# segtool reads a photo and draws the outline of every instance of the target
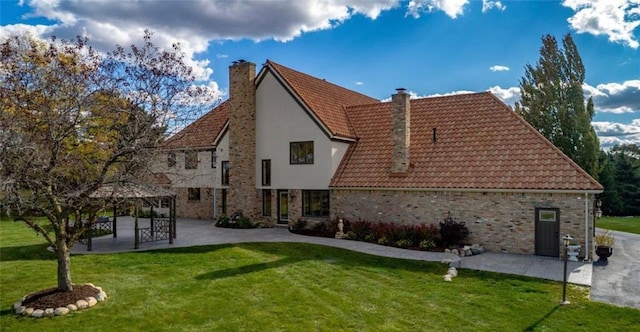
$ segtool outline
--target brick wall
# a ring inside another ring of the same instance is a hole
[[[471,242],[481,244],[491,251],[503,251],[525,254],[535,254],[535,208],[560,208],[560,234],[570,233],[584,248],[585,242],[584,208],[584,194],[554,194],[454,192],[398,191],[372,190],[335,190],[331,191],[331,218],[345,218],[351,220],[364,219],[374,221],[416,223],[437,223],[443,220],[451,210],[451,216],[465,222],[471,233]],[[589,195],[589,214],[592,221],[593,195]],[[589,244],[592,248],[592,226],[590,222]]]
[[[200,200],[194,200],[192,201],[188,200],[188,188],[173,188],[171,189],[177,193],[176,202],[176,213],[177,217],[199,219],[213,219],[213,188],[200,188]]]
[[[246,216],[253,219],[258,218],[261,214],[259,209],[260,205],[256,199],[255,160],[255,151],[256,143],[255,138],[256,126],[255,122],[256,112],[256,90],[254,82],[255,74],[255,64],[248,62],[240,62],[229,67],[229,179],[228,214],[240,211]]]

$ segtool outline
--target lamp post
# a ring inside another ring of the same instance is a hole
[[[568,246],[570,242],[574,238],[569,235],[570,234],[565,234],[562,238],[563,243],[564,247],[564,259],[563,280],[563,299],[562,304],[565,305],[570,303],[570,302],[566,300],[566,296],[567,276],[567,265],[568,255],[567,250],[568,252]]]

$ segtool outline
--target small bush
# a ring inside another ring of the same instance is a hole
[[[355,234],[355,238],[354,239],[362,241],[370,234],[371,234],[372,224],[370,221],[362,220],[357,220],[359,221],[352,222],[350,223],[349,228],[344,228],[349,230],[349,232],[353,232]]]
[[[428,251],[433,249],[436,248],[436,243],[434,240],[430,240],[424,239],[426,240],[422,240],[419,245],[420,249]]]
[[[451,217],[451,214],[449,213],[442,223],[440,221],[440,230],[441,240],[444,247],[458,246],[462,246],[468,241],[469,231],[464,222],[460,222]]]
[[[242,216],[240,213],[231,217],[225,215],[219,216],[214,225],[217,227],[246,229],[251,228],[257,228],[261,224],[252,222],[250,218]]]
[[[409,248],[413,246],[413,241],[409,239],[402,239],[395,242],[396,246],[402,248]]]

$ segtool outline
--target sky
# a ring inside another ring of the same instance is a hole
[[[25,31],[44,39],[54,35],[59,38],[72,39],[79,35],[87,36],[97,50],[110,51],[117,44],[124,46],[141,43],[145,28],[154,32],[153,42],[168,49],[175,42],[180,43],[201,84],[215,90],[221,100],[228,97],[228,67],[235,60],[243,59],[261,65],[268,59],[289,67],[379,99],[388,99],[396,88],[406,88],[415,98],[466,92],[490,91],[511,106],[519,99],[519,83],[527,64],[535,65],[538,60],[542,37],[549,33],[559,41],[568,33],[572,34],[586,69],[585,97],[593,97],[596,113],[592,123],[604,148],[621,143],[640,143],[640,0],[547,0],[525,1],[461,0],[193,0],[0,0],[0,41],[12,34]]]

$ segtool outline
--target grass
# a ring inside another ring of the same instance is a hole
[[[441,281],[448,267],[441,264],[378,257],[340,249],[308,244],[280,243],[259,243],[181,248],[157,251],[102,255],[81,255],[72,257],[72,272],[76,283],[91,282],[105,289],[110,299],[93,308],[61,317],[37,319],[15,316],[12,303],[25,294],[55,285],[56,262],[53,254],[46,252],[42,239],[19,223],[0,220],[0,331],[72,331],[76,330],[107,331],[121,330],[132,331],[252,331],[409,331],[418,330],[441,331],[538,331],[581,330],[637,331],[640,326],[640,310],[587,301],[588,288],[569,286],[568,293],[572,305],[560,307],[562,284],[531,278],[462,269],[452,283]]]
[[[615,217],[605,216],[596,220],[596,227],[618,231],[631,233],[640,234],[640,217]]]

